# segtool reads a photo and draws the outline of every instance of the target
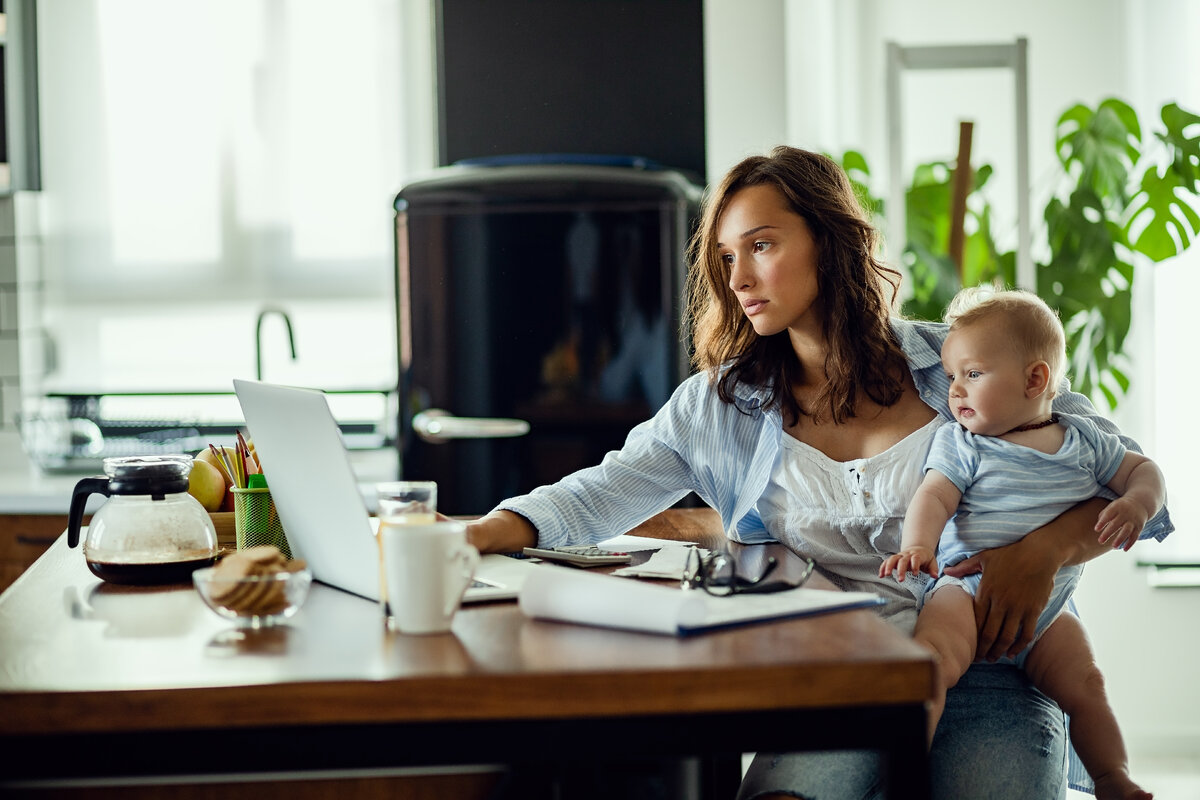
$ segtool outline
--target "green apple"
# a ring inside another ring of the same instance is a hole
[[[208,512],[218,511],[221,507],[226,495],[226,484],[223,474],[211,463],[197,458],[193,462],[192,470],[189,475],[188,493],[195,497]]]
[[[195,458],[195,462],[204,462],[217,469],[222,475],[224,479],[224,483],[227,490],[232,484],[230,478],[225,476],[225,468],[216,454],[209,447],[198,452]],[[234,447],[223,446],[214,446],[221,453],[232,463],[236,460],[236,451]]]

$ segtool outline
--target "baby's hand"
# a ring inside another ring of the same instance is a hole
[[[1095,529],[1099,534],[1098,542],[1102,544],[1110,544],[1115,549],[1120,548],[1128,551],[1136,541],[1147,520],[1146,511],[1140,504],[1126,498],[1118,498],[1107,505],[1099,514]]]
[[[915,546],[903,550],[899,553],[888,556],[880,567],[879,577],[884,578],[898,570],[897,581],[903,581],[906,575],[910,573],[917,575],[923,570],[935,578],[939,575],[935,552],[931,548],[920,546]]]

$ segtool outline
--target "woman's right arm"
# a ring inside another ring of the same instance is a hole
[[[633,428],[621,450],[609,452],[599,465],[584,468],[526,494],[500,502],[489,514],[468,525],[468,535],[480,552],[514,552],[535,544],[544,547],[594,543],[629,530],[686,495],[688,491],[697,491],[704,497],[704,487],[693,472],[690,452],[706,437],[696,434],[697,429],[722,429],[718,423],[728,416],[703,374],[686,380],[653,418]]]
[[[525,547],[537,546],[537,529],[527,519],[512,511],[497,510],[467,524],[467,540],[482,553],[520,552]]]

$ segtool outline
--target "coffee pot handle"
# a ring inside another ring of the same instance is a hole
[[[73,548],[77,546],[79,542],[81,526],[88,496],[94,493],[102,494],[106,497],[110,496],[109,487],[109,479],[105,477],[92,477],[80,480],[74,488],[69,511],[67,534],[69,547]]]

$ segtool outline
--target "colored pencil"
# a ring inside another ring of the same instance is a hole
[[[225,478],[232,484],[236,484],[227,460],[225,459],[223,451],[218,451],[214,445],[208,444],[209,449],[219,461],[215,464],[222,473]]]
[[[262,470],[254,470],[254,461],[252,457],[247,443],[241,431],[237,431],[236,435],[238,446],[242,459],[243,470],[248,475]]]

